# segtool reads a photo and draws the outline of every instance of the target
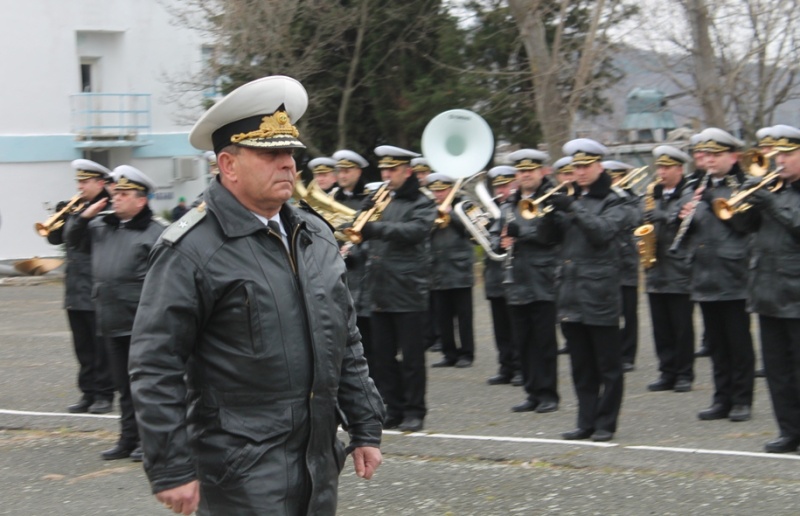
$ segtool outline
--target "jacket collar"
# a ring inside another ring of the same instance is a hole
[[[746,181],[746,176],[739,166],[738,162],[733,165],[731,169],[723,178],[726,183],[728,178],[735,180],[740,186]],[[709,174],[705,183],[707,187],[713,187],[713,179]]]
[[[586,196],[600,199],[604,199],[611,192],[612,180],[610,176],[604,170],[595,182],[590,185]],[[580,195],[581,188],[576,183],[575,188],[576,195]]]
[[[406,181],[395,192],[394,199],[399,200],[399,199],[416,200],[422,193],[419,191],[420,185],[416,176],[413,172]]]
[[[125,224],[125,228],[136,230],[143,230],[148,227],[152,219],[153,214],[148,204],[146,204],[141,211]],[[104,216],[102,220],[105,224],[115,227],[119,227],[121,221],[117,215],[113,213]]]

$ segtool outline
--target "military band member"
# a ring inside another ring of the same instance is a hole
[[[204,193],[204,203],[166,230],[153,250],[134,327],[130,361],[131,384],[145,457],[145,469],[157,499],[175,513],[202,515],[233,514],[332,514],[336,513],[338,479],[347,454],[335,431],[340,423],[348,432],[357,476],[369,479],[380,463],[382,402],[367,372],[352,302],[344,280],[345,267],[330,227],[316,212],[288,205],[297,175],[292,149],[304,148],[294,125],[305,111],[309,99],[303,85],[288,77],[272,75],[240,86],[209,109],[191,130],[190,141],[197,149],[216,151],[220,172]]]
[[[550,157],[544,152],[533,149],[521,149],[507,155],[516,170],[517,191],[504,206],[501,248],[513,254],[505,274],[509,275],[504,282],[505,296],[512,324],[512,337],[520,356],[521,367],[526,396],[526,400],[512,407],[512,411],[546,413],[558,410],[559,396],[557,386],[557,352],[555,286],[555,270],[558,259],[558,241],[552,217],[525,217],[519,203],[524,199],[532,201],[546,194],[553,186],[544,176],[544,164]],[[538,209],[544,210],[544,206],[539,205]]]
[[[511,322],[508,306],[505,299],[505,290],[503,285],[504,275],[504,262],[493,260],[486,257],[484,264],[484,283],[485,295],[490,305],[494,337],[498,352],[499,372],[487,380],[488,385],[499,385],[504,384],[523,385],[524,381],[522,377],[519,354],[512,337]],[[516,169],[512,166],[502,165],[491,168],[488,172],[492,187],[492,193],[501,209],[509,200],[517,187],[516,178]],[[498,219],[492,223],[491,232],[499,235],[502,227],[502,220]],[[497,249],[502,252],[497,241]]]
[[[336,160],[328,157],[318,157],[309,161],[307,165],[312,172],[316,183],[325,193],[335,194],[334,190],[336,186]]]
[[[115,385],[119,395],[121,414],[121,433],[116,446],[101,453],[103,459],[112,460],[130,457],[138,461],[142,460],[139,435],[133,407],[128,370],[128,363],[132,329],[146,272],[149,253],[165,226],[155,221],[148,203],[148,195],[155,190],[155,185],[144,173],[131,166],[123,165],[114,169],[113,212],[104,216],[97,216],[108,204],[108,199],[102,199],[90,205],[67,231],[65,237],[69,246],[88,245],[92,248],[92,270],[94,299],[96,308],[98,332],[104,340]]]
[[[570,156],[565,156],[553,163],[553,172],[558,183],[559,184],[566,182],[572,182],[574,178],[574,169],[571,163],[573,158]],[[568,342],[564,338],[564,344],[558,351],[559,356],[568,354]]]
[[[567,440],[591,438],[596,441],[610,441],[616,431],[623,393],[623,377],[619,336],[620,298],[620,276],[618,234],[626,226],[628,215],[624,202],[611,188],[611,179],[600,162],[608,152],[604,146],[591,139],[577,139],[564,144],[563,153],[573,157],[575,196],[555,196],[551,202],[555,210],[556,222],[563,239],[557,298],[558,314],[564,336],[569,342],[573,381],[579,404],[577,428],[561,435]]]
[[[682,247],[675,252],[668,251],[673,242],[681,222],[678,217],[681,209],[694,195],[695,182],[684,177],[685,168],[691,161],[690,156],[677,148],[664,145],[653,149],[657,177],[660,183],[652,187],[652,200],[645,194],[644,218],[646,223],[652,224],[655,237],[655,265],[645,269],[646,281],[646,291],[648,295],[655,348],[659,363],[660,377],[648,385],[649,391],[665,391],[686,392],[691,391],[694,378],[694,337],[693,314],[694,306],[690,298],[690,266],[686,247]],[[654,209],[650,210],[646,207],[648,202],[654,203]]]
[[[613,188],[624,199],[629,216],[627,225],[619,235],[622,268],[621,283],[622,310],[624,325],[621,329],[621,345],[623,372],[633,371],[638,347],[638,309],[639,255],[634,241],[633,232],[642,222],[642,217],[639,197],[629,185],[621,189],[615,185],[635,168],[631,165],[613,160],[609,160],[602,163],[603,167],[611,175]]]
[[[430,234],[436,215],[435,204],[419,191],[419,183],[411,168],[410,161],[419,154],[392,146],[380,146],[375,149],[382,175],[392,193],[391,200],[378,221],[366,223],[362,232],[364,238],[369,244],[369,257],[367,265],[367,283],[370,289],[375,365],[374,378],[386,404],[387,416],[384,427],[412,431],[422,430],[427,410],[425,399],[426,385],[425,349],[423,339],[423,325],[429,305],[430,289]],[[402,354],[401,364],[396,358],[399,350]]]
[[[457,195],[449,206],[444,207],[443,202],[451,194],[455,181],[450,177],[441,173],[433,173],[428,178],[428,187],[433,193],[436,199],[437,208],[450,216],[449,222],[442,227],[434,225],[431,235],[432,268],[431,281],[432,300],[438,309],[436,322],[441,337],[443,357],[440,361],[434,363],[431,367],[454,367],[463,368],[472,366],[475,354],[474,343],[472,291],[474,280],[474,246],[471,241],[470,236],[460,219],[452,212],[452,208],[460,199]],[[458,347],[454,333],[454,323],[457,319],[458,327]]]
[[[425,321],[423,323],[425,348],[430,351],[435,352],[442,352],[442,343],[438,325],[439,313],[438,307],[432,292],[428,310]],[[427,160],[423,157],[417,157],[412,159],[410,163],[413,171],[417,178],[420,185],[420,191],[429,199],[435,202],[435,197],[428,187],[428,178],[433,172]]]
[[[332,159],[336,161],[335,167],[337,187],[333,195],[334,200],[354,209],[359,209],[365,197],[365,185],[363,179],[363,169],[368,166],[368,161],[358,154],[350,150],[343,149],[338,151],[333,154]]]
[[[428,176],[433,172],[427,160],[423,157],[418,157],[411,160],[411,166],[414,173],[415,174],[420,185],[423,190],[427,190]]]
[[[689,151],[694,162],[694,169],[688,180],[693,183],[695,189],[702,185],[703,180],[706,175],[706,158],[708,154],[700,144],[704,143],[702,133],[696,133],[691,136],[689,140]],[[695,357],[711,357],[711,352],[707,336],[704,329],[701,340],[700,345],[695,353]]]
[[[741,214],[734,215],[734,222],[755,233],[752,245],[751,272],[748,301],[749,311],[759,314],[763,361],[775,416],[779,430],[779,437],[765,444],[766,452],[783,453],[796,451],[800,445],[800,294],[800,266],[797,261],[800,254],[800,128],[779,125],[772,128],[775,137],[774,148],[779,152],[776,157],[777,165],[783,167],[779,175],[784,185],[772,193],[765,187],[756,191],[745,200],[753,207]],[[746,183],[746,188],[758,184],[761,179],[754,178]]]
[[[72,334],[75,353],[79,364],[78,385],[82,395],[78,402],[68,407],[69,413],[85,413],[104,414],[111,411],[114,392],[114,384],[109,367],[107,352],[102,339],[97,336],[95,307],[92,298],[92,278],[91,247],[88,243],[82,242],[77,245],[66,245],[66,263],[64,304]],[[111,199],[105,187],[110,178],[111,171],[98,163],[84,159],[77,159],[70,164],[76,172],[77,187],[84,208],[103,199]],[[50,231],[47,237],[49,243],[55,245],[65,244],[65,233],[78,219],[82,210],[78,210],[74,213],[67,214],[64,226]]]
[[[718,198],[728,198],[739,189],[745,178],[737,162],[742,142],[717,127],[702,131],[704,141],[699,147],[707,153],[706,162],[707,176],[692,201],[683,206],[679,216],[682,220],[697,204],[689,234],[689,241],[692,265],[691,291],[693,300],[699,302],[703,316],[705,331],[710,345],[715,389],[711,407],[698,413],[700,420],[729,419],[736,422],[750,420],[754,381],[754,352],[750,329],[750,319],[745,308],[748,272],[748,235],[738,230],[728,221],[722,221],[713,213],[712,202]]]

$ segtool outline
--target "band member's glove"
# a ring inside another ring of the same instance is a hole
[[[506,234],[508,235],[508,236],[516,238],[520,236],[520,228],[519,224],[515,221],[512,221],[508,223]]]
[[[653,190],[653,198],[656,199],[661,199],[663,196],[663,192],[664,188],[662,184],[658,184],[657,186],[656,184]]]
[[[56,212],[60,212],[68,203],[70,201],[61,201],[57,203],[56,208],[55,207]]]
[[[757,208],[765,208],[769,206],[773,203],[774,199],[774,195],[765,187],[755,191],[747,198],[746,202]]]
[[[361,234],[364,240],[367,240],[381,236],[380,235],[380,226],[374,222],[367,222],[362,229]]]
[[[568,211],[573,203],[575,197],[567,195],[555,195],[550,202],[554,210],[559,211]]]
[[[363,200],[361,206],[361,210],[366,212],[374,207],[375,203],[374,195],[370,195]]]

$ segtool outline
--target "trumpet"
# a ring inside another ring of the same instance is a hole
[[[345,228],[343,232],[353,244],[360,244],[363,240],[362,231],[367,222],[379,220],[384,210],[391,200],[390,192],[388,188],[388,183],[385,183],[373,194],[372,199],[374,203],[372,207],[366,211],[362,211],[356,218],[352,227]]]
[[[566,187],[566,195],[570,196],[574,195],[574,188],[571,182],[566,181],[553,188],[543,195],[536,199],[521,199],[518,204],[518,209],[522,218],[529,220],[546,215],[553,210],[552,206],[545,206],[541,208],[538,206],[553,195],[559,192],[562,188]]]
[[[53,231],[61,228],[66,223],[66,215],[73,212],[78,211],[83,207],[85,203],[77,204],[81,199],[80,194],[76,194],[63,208],[43,222],[35,224],[35,229],[40,236],[46,237]]]
[[[740,192],[728,199],[719,198],[712,201],[712,207],[715,214],[720,220],[729,220],[734,214],[744,212],[751,208],[751,204],[745,202],[745,199],[760,189],[766,187],[771,183],[777,179],[774,185],[768,189],[772,192],[779,190],[783,185],[783,180],[778,176],[783,168],[782,165],[772,172],[764,176],[760,183],[746,190]]]
[[[615,183],[615,186],[622,188],[632,188],[647,177],[647,175],[641,175],[646,171],[648,167],[644,166],[630,170],[625,176]]]

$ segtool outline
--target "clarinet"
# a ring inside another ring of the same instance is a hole
[[[682,221],[680,226],[671,245],[668,250],[668,252],[673,254],[678,251],[691,225],[694,216],[696,212],[699,200],[694,202],[692,209]],[[707,171],[698,180],[700,186],[695,191],[695,196],[704,190],[704,180],[706,179]]]

